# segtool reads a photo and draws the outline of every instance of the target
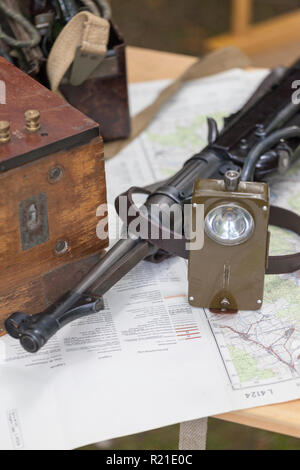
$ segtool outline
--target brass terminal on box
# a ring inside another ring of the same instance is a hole
[[[0,121],[0,143],[4,144],[9,142],[11,138],[10,129],[10,123],[7,121]]]
[[[25,112],[26,130],[31,133],[34,133],[39,131],[40,129],[40,112],[37,110],[29,110]]]

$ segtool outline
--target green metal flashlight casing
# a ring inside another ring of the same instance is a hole
[[[196,226],[195,219],[197,213],[196,205],[200,204],[204,205],[204,213],[205,219],[210,211],[222,205],[234,205],[249,211],[254,221],[254,229],[249,239],[239,244],[232,246],[226,246],[214,240],[205,232],[204,239],[204,247],[199,250],[191,250],[189,260],[189,301],[192,306],[204,308],[209,308],[221,313],[231,313],[238,310],[257,310],[261,308],[263,300],[264,281],[269,249],[269,239],[268,224],[270,211],[269,194],[268,184],[253,182],[240,182],[235,191],[228,191],[223,180],[211,180],[198,180],[195,184],[194,188],[192,216],[192,227]]]

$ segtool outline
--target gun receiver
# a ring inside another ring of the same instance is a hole
[[[194,185],[197,180],[210,179],[221,180],[229,177],[228,172],[239,175],[243,182],[262,181],[271,174],[288,169],[293,162],[297,160],[300,154],[300,104],[292,103],[293,83],[300,76],[300,61],[288,70],[279,68],[270,74],[250,100],[240,111],[226,120],[224,129],[219,133],[215,121],[209,118],[209,144],[205,149],[188,160],[180,171],[166,182],[147,188],[133,188],[126,193],[128,208],[133,206],[133,194],[141,192],[148,196],[145,206],[148,210],[145,216],[150,226],[156,228],[162,236],[165,230],[160,221],[150,217],[150,206],[169,207],[175,204],[183,210],[184,204],[192,198]],[[120,240],[106,255],[102,260],[81,282],[74,291],[70,292],[55,305],[40,314],[29,316],[19,313],[12,314],[6,321],[6,330],[13,338],[18,338],[26,351],[35,353],[58,331],[69,322],[102,309],[100,298],[127,273],[142,260],[146,259],[153,262],[159,262],[172,254],[188,258],[184,240],[178,240],[175,235],[184,233],[182,223],[175,220],[168,237],[161,236],[157,239],[134,237],[129,233],[127,240]],[[286,210],[282,215],[284,222],[278,224],[300,232],[299,218],[293,219]],[[276,272],[280,260],[270,258],[268,273]],[[286,269],[300,269],[299,254]],[[271,216],[279,213],[272,209]],[[224,308],[227,299],[222,299]],[[115,206],[119,209],[119,198]],[[273,216],[273,223],[278,223]]]

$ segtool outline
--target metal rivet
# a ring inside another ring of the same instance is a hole
[[[31,133],[34,133],[39,131],[40,129],[40,112],[37,110],[35,110],[31,109],[33,110],[28,110],[25,112],[26,130]]]
[[[230,307],[230,305],[231,305],[229,300],[227,298],[223,298],[220,302],[221,307],[225,309]]]
[[[262,208],[264,212],[267,212],[268,211],[268,207],[267,206],[263,206],[263,208]]]
[[[197,204],[195,203],[193,203],[193,208],[197,208]]]
[[[262,300],[258,299],[260,300],[257,300],[257,304],[261,305],[262,304]]]
[[[60,255],[64,254],[68,251],[69,247],[68,242],[65,240],[60,240],[56,245],[55,250],[56,254]]]
[[[190,298],[189,296],[189,301],[192,302],[194,301],[194,297],[192,295]]]
[[[10,123],[7,121],[0,121],[0,143],[4,143],[3,144],[7,143],[11,140],[10,127]]]

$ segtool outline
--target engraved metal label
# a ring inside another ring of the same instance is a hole
[[[22,250],[25,251],[48,241],[49,239],[49,232],[46,193],[42,193],[31,198],[21,202],[19,206],[19,215],[21,236],[22,246]]]

